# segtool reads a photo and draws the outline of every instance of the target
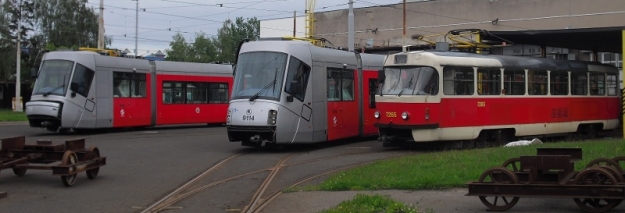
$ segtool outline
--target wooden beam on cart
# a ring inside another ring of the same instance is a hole
[[[0,199],[5,198],[9,195],[5,192],[0,192]]]
[[[625,62],[625,30],[623,30],[622,33],[622,51],[621,53],[622,61]],[[623,91],[622,100],[624,104],[625,104],[625,93],[625,89],[621,91]],[[625,140],[625,125],[621,125],[623,126],[623,137]],[[622,113],[623,120],[625,123],[625,110]],[[625,83],[625,73],[622,73],[623,77],[623,83]],[[621,68],[621,72],[625,72],[625,70],[622,66]],[[625,109],[625,105],[624,106],[623,108]],[[619,87],[617,88],[620,88],[620,84]]]

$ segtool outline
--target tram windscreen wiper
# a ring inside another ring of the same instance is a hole
[[[55,90],[60,89],[65,87],[64,83],[63,85],[57,86],[59,87],[54,88],[47,92],[42,95],[45,97],[53,93]]]
[[[253,101],[259,97],[261,96],[259,95],[269,88],[276,84],[276,80],[275,79],[272,81],[267,85],[261,89],[261,90],[251,97],[250,97],[249,101]]]
[[[414,75],[412,75],[411,78],[408,83],[408,88],[411,88],[413,77],[414,79]],[[404,90],[403,87],[398,94],[398,97],[400,97]]]

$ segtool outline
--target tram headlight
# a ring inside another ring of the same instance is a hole
[[[377,119],[381,118],[380,117],[380,112],[379,111],[375,111],[374,113],[374,117]]]
[[[277,121],[277,114],[278,114],[277,110],[269,110],[268,117],[268,119],[267,124],[270,125],[276,125]]]
[[[407,112],[403,112],[401,115],[402,119],[407,120],[409,117],[409,113]]]
[[[231,116],[232,112],[231,109],[228,109],[227,113],[227,117],[226,124],[230,124],[231,120]]]

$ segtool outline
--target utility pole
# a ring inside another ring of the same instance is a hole
[[[138,56],[138,18],[139,0],[134,0],[132,1],[136,1],[136,18],[135,35],[135,51],[134,49],[135,54],[135,58],[139,57]]]
[[[16,44],[17,54],[16,59],[17,57],[16,64],[16,92],[14,105],[15,107],[14,111],[17,112],[22,112],[23,108],[21,102],[21,72],[20,74],[21,68],[21,28],[22,6],[22,2],[21,0],[19,1],[18,10],[18,17],[17,40]]]
[[[348,4],[349,4],[348,23],[348,49],[350,52],[354,51],[354,45],[355,41],[354,34],[354,22],[353,3],[354,3],[353,0],[349,0]]]
[[[405,42],[406,34],[406,0],[403,0],[403,39],[404,41],[402,42]]]
[[[103,13],[104,9],[103,4],[103,0],[100,0],[99,15],[98,20],[99,18],[98,35],[98,49],[104,49],[104,24]]]

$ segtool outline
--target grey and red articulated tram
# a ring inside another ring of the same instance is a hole
[[[346,138],[378,134],[373,125],[374,119],[370,116],[375,110],[374,95],[377,89],[377,70],[382,68],[384,56],[357,53],[315,46],[308,42],[287,40],[262,40],[243,43],[240,47],[234,75],[234,84],[227,116],[227,130],[230,142],[240,142],[244,146],[253,146],[269,144],[302,143],[310,143],[336,140]]]
[[[379,129],[380,135],[379,140],[388,145],[401,141],[427,142],[440,141],[491,142],[508,142],[516,137],[537,137],[556,135],[565,136],[582,135],[593,137],[600,131],[614,129],[619,125],[620,103],[618,78],[619,72],[615,67],[594,62],[586,62],[537,58],[435,51],[416,51],[392,54],[387,57],[381,79],[382,83],[380,93],[375,98],[379,110],[368,116],[376,118],[375,126]],[[475,142],[464,145],[474,146]]]
[[[57,51],[46,53],[43,57],[30,101],[26,103],[26,113],[31,127],[44,127],[51,131],[66,131],[72,128],[76,131],[105,128],[138,127],[178,124],[225,123],[228,100],[232,84],[232,65],[160,61],[106,56],[86,51]]]

